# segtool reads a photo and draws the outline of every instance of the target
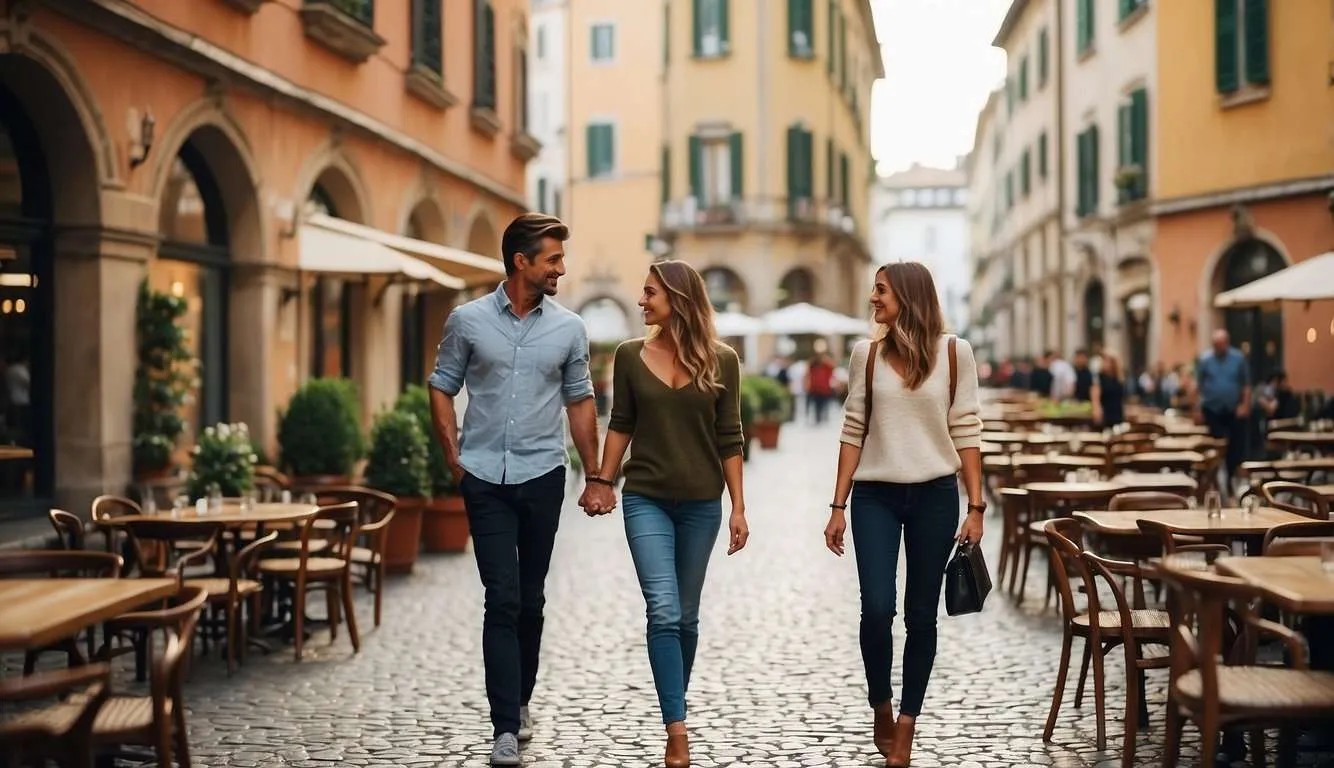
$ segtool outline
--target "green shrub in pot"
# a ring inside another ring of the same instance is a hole
[[[458,492],[454,477],[447,464],[443,450],[432,431],[429,392],[424,386],[410,384],[400,396],[394,406],[394,410],[407,413],[414,416],[426,435],[427,449],[427,469],[430,487],[430,497],[455,496]]]
[[[372,428],[370,453],[365,471],[367,485],[402,499],[422,498],[430,495],[430,480],[427,467],[428,458],[427,437],[416,417],[406,411],[392,410],[377,416]]]
[[[308,381],[294,394],[280,420],[278,438],[283,468],[294,477],[330,476],[349,477],[366,450],[361,428],[357,391],[353,383],[345,379],[321,378]]]

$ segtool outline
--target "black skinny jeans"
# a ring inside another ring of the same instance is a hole
[[[920,483],[855,482],[851,499],[851,529],[861,592],[860,643],[867,681],[869,705],[876,707],[892,698],[891,671],[893,659],[892,623],[896,614],[898,561],[901,541],[907,560],[904,608],[905,638],[900,713],[914,717],[919,716],[936,653],[938,609],[944,574],[959,523],[960,497],[957,477],[952,475]]]

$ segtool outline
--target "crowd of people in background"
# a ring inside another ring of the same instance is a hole
[[[817,346],[814,352],[806,357],[796,355],[774,357],[766,367],[764,373],[784,386],[791,395],[793,405],[788,420],[823,426],[828,421],[832,405],[835,411],[846,396],[848,385],[848,371],[845,359],[837,361],[821,346]]]

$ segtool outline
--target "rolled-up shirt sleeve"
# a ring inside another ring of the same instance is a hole
[[[951,439],[956,450],[981,447],[982,422],[980,415],[980,406],[977,368],[971,344],[959,338],[956,344],[957,372],[955,397],[953,405],[949,411],[949,427]]]
[[[456,396],[463,386],[472,346],[468,337],[466,317],[462,312],[455,310],[446,319],[442,339],[438,345],[434,370],[428,380],[429,386],[450,396]]]
[[[590,358],[589,343],[586,329],[580,320],[562,370],[562,395],[564,403],[568,406],[594,396],[594,390],[590,373]]]
[[[870,340],[856,342],[851,352],[848,368],[848,389],[844,404],[844,414],[840,442],[862,447],[867,430],[865,401],[866,395],[866,379],[865,375],[870,345]]]
[[[740,412],[740,397],[741,380],[739,359],[733,350],[726,348],[719,351],[720,380],[724,388],[718,395],[715,416],[715,430],[718,453],[720,458],[725,459],[742,453],[744,445],[743,429]]]

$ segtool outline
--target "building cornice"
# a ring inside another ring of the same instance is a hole
[[[527,207],[523,193],[483,174],[465,164],[449,158],[414,138],[350,106],[282,77],[192,33],[168,24],[123,0],[41,0],[42,4],[80,23],[109,34],[134,47],[155,53],[206,79],[238,84],[268,96],[276,96],[338,124],[354,128],[429,163],[443,172],[516,206]]]
[[[995,47],[1004,48],[1010,35],[1017,26],[1031,0],[1013,0],[991,44]]]
[[[1334,174],[1291,180],[1267,184],[1250,186],[1215,192],[1156,201],[1149,210],[1153,216],[1163,216],[1233,205],[1258,202],[1326,191],[1334,189]]]
[[[871,5],[871,0],[856,0],[859,9],[863,18],[863,25],[866,31],[868,48],[873,54],[875,79],[883,79],[886,75],[883,58],[875,26],[874,17]]]

